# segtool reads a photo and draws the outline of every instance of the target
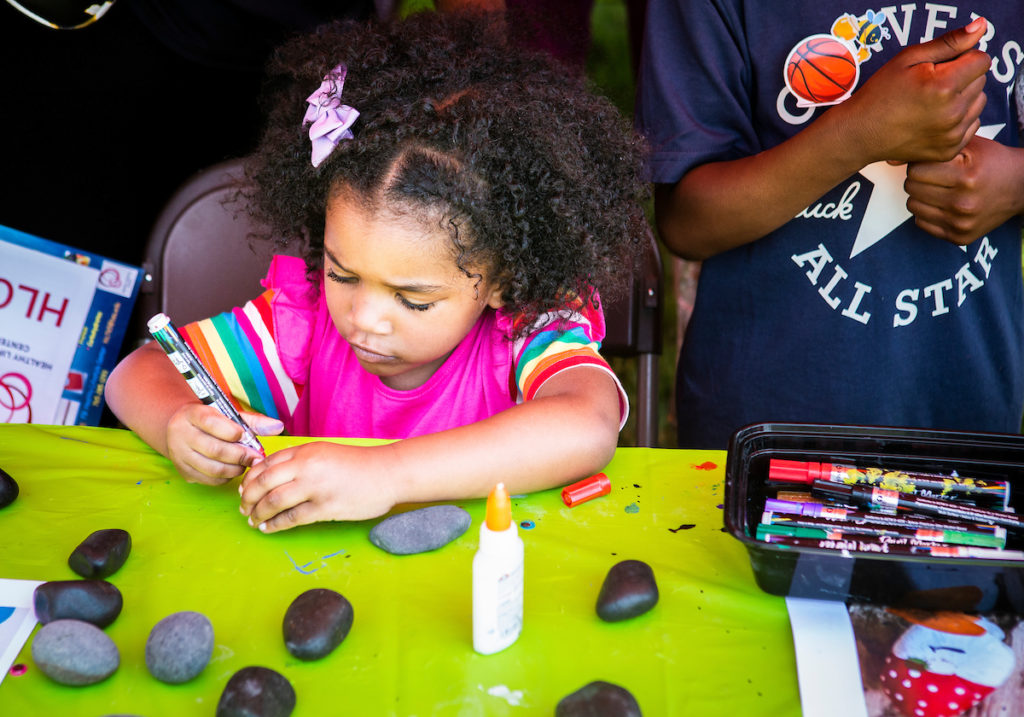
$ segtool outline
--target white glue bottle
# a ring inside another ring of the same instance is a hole
[[[511,500],[503,483],[499,483],[487,498],[485,522],[481,524],[479,547],[473,562],[473,648],[479,654],[493,654],[506,648],[516,641],[522,629],[524,584],[524,545],[517,533],[517,527],[511,518]]]

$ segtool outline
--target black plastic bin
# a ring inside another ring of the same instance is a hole
[[[727,456],[724,518],[726,530],[746,546],[758,586],[766,592],[782,596],[878,603],[894,606],[975,611],[1006,610],[1024,614],[1024,561],[983,558],[938,558],[931,556],[882,555],[854,552],[844,554],[825,549],[775,545],[756,540],[755,534],[767,497],[771,497],[778,486],[767,483],[769,462],[772,458],[824,462],[920,472],[952,473],[984,480],[1010,481],[1010,507],[1024,512],[1024,436],[863,426],[777,423],[761,423],[738,430],[731,439]],[[1024,550],[1024,534],[1008,530],[1006,550]]]

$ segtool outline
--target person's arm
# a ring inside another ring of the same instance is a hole
[[[145,442],[173,462],[180,473],[189,481],[218,485],[240,475],[259,455],[236,442],[242,437],[242,428],[211,406],[203,405],[156,342],[150,342],[135,350],[121,361],[111,373],[105,387],[105,398],[114,415]],[[245,418],[258,432],[275,433],[282,429],[280,421],[246,412]]]
[[[974,135],[986,100],[982,90],[990,61],[987,55],[973,48],[985,31],[985,22],[981,19],[932,41],[907,48],[883,66],[845,102],[830,108],[801,132],[771,149],[740,159],[705,164],[692,169],[674,185],[658,185],[655,194],[656,219],[661,236],[672,251],[687,259],[702,259],[755,240],[785,224],[808,205],[860,169],[876,161],[946,161],[954,157]]]
[[[955,158],[948,162],[914,163],[909,164],[905,189],[909,196],[907,207],[915,216],[915,222],[922,229],[935,236],[959,245],[966,245],[1015,216],[1024,214],[1024,149],[1006,146],[983,137],[974,137]]]
[[[608,373],[596,367],[582,366],[557,373],[540,388],[535,398],[476,423],[380,446],[357,447],[318,442],[278,451],[252,467],[240,485],[242,512],[248,514],[252,524],[269,533],[320,520],[361,520],[381,516],[398,504],[485,497],[497,482],[504,482],[511,493],[523,493],[561,485],[601,470],[611,458],[617,445],[620,412],[618,387]]]

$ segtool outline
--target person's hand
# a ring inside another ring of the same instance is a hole
[[[973,48],[985,32],[986,20],[979,18],[965,27],[951,31],[931,41],[906,48],[871,76],[841,107],[856,125],[851,139],[864,148],[869,163],[886,160],[898,162],[921,161],[947,161],[955,157],[972,138],[980,125],[979,118],[987,100],[983,90],[991,60],[987,54]]]
[[[908,164],[907,179],[904,186],[908,195],[907,208],[915,217],[916,224],[927,233],[956,244],[967,245],[1021,212],[1024,201],[1021,190],[1024,173],[1024,150],[1007,147],[997,142],[979,137],[975,137],[949,162],[913,162]]]
[[[240,511],[249,517],[249,524],[268,534],[299,525],[328,520],[362,520],[377,517],[391,510],[397,502],[390,488],[392,482],[388,480],[390,447],[386,445],[367,447],[344,446],[325,442],[316,442],[281,450],[254,464],[242,481],[240,487]]]
[[[239,475],[261,457],[257,452],[238,443],[243,433],[242,428],[211,406],[195,402],[191,402],[184,405],[173,414],[166,427],[166,441],[168,456],[180,473],[187,481],[211,485],[220,485]],[[258,435],[270,435],[281,433],[284,425],[279,421],[257,413],[244,413],[243,418]]]

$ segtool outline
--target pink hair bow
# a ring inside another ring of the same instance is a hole
[[[346,71],[345,65],[340,64],[325,76],[319,88],[307,98],[308,106],[303,119],[303,126],[310,125],[309,134],[312,145],[311,161],[313,166],[317,167],[326,159],[341,140],[355,138],[351,128],[360,113],[352,107],[342,104],[340,98]]]

